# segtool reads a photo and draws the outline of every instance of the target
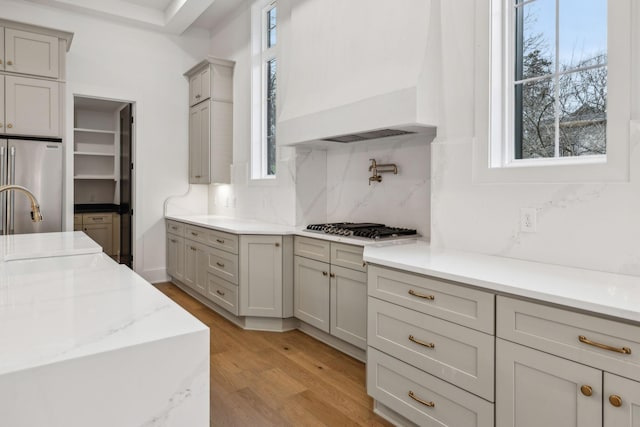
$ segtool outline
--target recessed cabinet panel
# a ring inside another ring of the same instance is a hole
[[[239,289],[240,295],[240,315],[245,316],[274,317],[281,318],[283,314],[283,280],[282,237],[266,235],[241,235],[240,240],[240,285]]]
[[[360,348],[366,349],[367,343],[367,278],[366,273],[332,265],[330,274],[331,280],[331,315],[330,324],[331,334]]]
[[[363,261],[363,247],[361,246],[350,245],[332,242],[331,245],[331,264],[366,272],[366,266]]]
[[[331,260],[331,244],[329,241],[299,236],[295,236],[294,243],[294,251],[295,255],[301,256],[323,262],[329,263]]]
[[[330,333],[330,286],[329,275],[330,265],[325,263],[298,256],[295,256],[294,265],[294,316],[299,319],[325,332]]]
[[[38,136],[46,136],[59,137],[59,82],[11,76],[5,76],[5,116],[6,120],[5,127],[5,133]]]
[[[59,67],[58,38],[9,28],[5,28],[5,70],[11,72],[57,78],[59,75]]]
[[[238,286],[221,279],[214,275],[208,273],[208,279],[207,298],[228,311],[237,316],[239,314],[238,307]]]
[[[602,372],[587,366],[541,352],[533,349],[497,339],[496,348],[496,427],[602,427]],[[589,387],[587,394],[581,391],[583,386]]]
[[[171,234],[167,234],[167,274],[177,281],[184,281],[184,269],[185,265],[184,254],[184,238]]]
[[[1,47],[5,45],[4,42],[4,32],[3,28],[0,27],[0,70],[4,70],[5,68],[5,53],[3,48]],[[3,116],[0,116],[1,117],[3,118]]]

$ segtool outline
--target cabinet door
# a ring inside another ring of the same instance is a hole
[[[59,82],[34,79],[12,76],[5,76],[5,96],[6,102],[5,111],[6,123],[6,134],[16,134],[38,136],[59,136]]]
[[[195,255],[196,259],[195,261],[196,265],[195,278],[193,286],[196,291],[205,296],[209,293],[207,289],[208,285],[207,269],[209,264],[209,254],[205,247],[197,245]]]
[[[240,252],[239,256],[240,268],[240,283],[239,288],[240,316],[282,317],[283,309],[282,236],[260,236],[248,235],[240,237]]]
[[[602,371],[526,347],[499,339],[496,339],[496,427],[503,427],[596,427],[602,425]],[[589,387],[591,391],[589,397],[582,392],[583,385]]]
[[[330,286],[329,275],[330,265],[325,263],[309,259],[303,257],[295,256],[294,263],[294,316],[299,319],[328,333],[330,332]]]
[[[6,130],[5,111],[5,76],[0,74],[0,133],[6,133],[7,129]],[[0,35],[2,32],[1,27],[0,29]]]
[[[33,33],[14,29],[5,28],[5,70],[11,72],[57,78],[59,74],[58,38],[51,36]]]
[[[640,382],[635,381],[604,372],[604,393],[603,397],[604,401],[604,427],[640,427]]]
[[[169,234],[167,237],[167,274],[176,280],[183,282],[185,265],[184,252],[185,245],[184,244],[184,238]]]
[[[0,70],[4,70],[5,68],[5,60],[4,49],[0,48]],[[4,32],[5,32],[4,28],[0,27],[0,47],[5,45],[4,44]],[[0,116],[3,120],[4,118],[5,117],[1,116]],[[3,97],[0,99],[4,99]]]
[[[196,105],[190,109],[189,132],[189,163],[190,177],[189,182],[198,184],[209,183],[210,181],[209,165],[210,149],[210,101]]]
[[[211,137],[209,146],[211,151],[210,154],[210,183],[230,183],[230,166],[233,160],[233,132],[232,128],[233,116],[233,104],[226,102],[215,102],[210,102],[211,106],[211,129],[210,133]],[[202,155],[205,155],[204,150]]]
[[[331,334],[360,348],[366,349],[367,343],[366,339],[367,329],[367,277],[366,273],[332,265],[330,276],[331,280],[330,299],[330,310],[331,314],[330,323]]]
[[[83,231],[98,244],[100,245],[105,253],[110,254],[112,251],[112,224],[87,224],[83,226]]]
[[[210,67],[207,67],[200,71],[189,79],[189,105],[193,106],[201,102],[210,98],[211,90],[211,78]]]
[[[195,289],[196,276],[197,266],[197,248],[194,242],[185,239],[184,244],[184,257],[185,261],[183,281],[184,284],[194,289]]]

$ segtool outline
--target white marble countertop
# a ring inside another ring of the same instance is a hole
[[[82,232],[61,232],[59,233],[49,233],[29,234],[7,235],[0,236],[0,260],[5,261],[74,255],[98,253],[102,252],[102,248],[90,238]]]
[[[142,344],[201,331],[207,327],[131,270],[116,263],[103,253],[95,254],[19,260],[0,263],[0,375]],[[47,234],[40,236],[47,240]]]
[[[364,260],[371,263],[468,284],[491,291],[530,298],[636,322],[640,322],[640,277],[602,272],[473,253],[451,250],[432,249],[428,242],[417,240],[373,244],[364,247]]]

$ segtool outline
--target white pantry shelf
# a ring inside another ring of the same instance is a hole
[[[110,180],[115,181],[115,176],[113,175],[93,175],[89,174],[83,175],[85,174],[81,175],[76,175],[75,174],[74,179],[79,180]]]
[[[93,156],[100,156],[113,157],[116,155],[113,153],[104,153],[96,152],[80,151],[76,151],[75,150],[74,155]]]
[[[74,131],[78,132],[97,133],[108,134],[115,135],[117,131],[109,130],[92,129],[86,128],[74,128]]]

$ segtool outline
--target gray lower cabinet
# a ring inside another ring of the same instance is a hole
[[[308,324],[362,349],[366,349],[367,317],[367,296],[366,267],[362,260],[362,247],[304,237],[296,236],[294,247],[294,316]]]
[[[167,219],[167,272],[173,279],[190,288],[220,307],[237,316],[284,318],[293,316],[293,240],[292,236],[270,235],[238,235],[173,221]]]

